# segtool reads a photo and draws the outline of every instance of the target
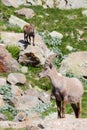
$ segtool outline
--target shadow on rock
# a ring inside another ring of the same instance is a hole
[[[23,44],[24,48],[26,49],[29,44],[30,46],[30,42],[29,42],[23,40],[19,40],[19,42]]]

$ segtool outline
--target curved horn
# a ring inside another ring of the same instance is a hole
[[[44,67],[46,67],[46,66],[51,64],[51,62],[57,55],[58,54],[53,54],[51,55],[46,59]]]

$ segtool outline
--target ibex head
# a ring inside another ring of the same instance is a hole
[[[51,55],[46,59],[43,70],[41,70],[43,71],[39,73],[39,76],[40,78],[45,77],[50,75],[52,69],[52,65],[51,62],[57,55],[58,54],[53,54]]]

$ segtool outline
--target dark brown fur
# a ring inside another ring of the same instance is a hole
[[[31,45],[31,36],[33,39],[33,47],[35,45],[34,41],[35,37],[34,26],[32,25],[24,25],[23,29],[24,33],[24,41],[28,43],[28,41]],[[28,40],[29,37],[29,42]]]

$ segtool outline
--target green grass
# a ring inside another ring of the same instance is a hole
[[[20,48],[14,45],[7,45],[6,48],[11,54],[13,58],[15,58],[17,60],[19,58]]]
[[[40,67],[35,67],[37,68],[30,66],[28,67],[29,71],[28,69],[28,74],[26,74],[27,82],[29,82],[33,88],[34,87],[36,86],[39,87],[41,89],[48,91],[50,88],[51,90],[51,84],[48,78],[44,78],[40,79],[38,74],[40,74],[38,73],[42,70],[42,66]]]

